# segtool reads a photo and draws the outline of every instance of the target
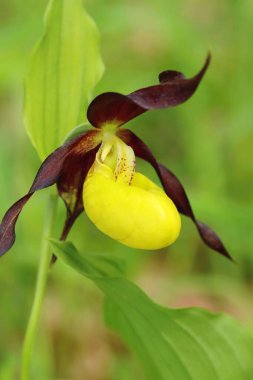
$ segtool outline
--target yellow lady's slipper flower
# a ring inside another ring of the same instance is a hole
[[[80,134],[66,143],[55,151],[45,160],[40,168],[28,193],[14,204],[6,213],[0,226],[0,256],[9,251],[15,240],[15,224],[23,207],[35,191],[52,185],[56,183],[59,194],[64,201],[67,209],[67,216],[61,237],[62,241],[66,238],[74,222],[84,209],[87,215],[99,229],[112,238],[128,246],[143,249],[156,249],[168,246],[176,240],[179,234],[181,226],[179,212],[192,220],[196,226],[202,240],[212,249],[227,257],[231,258],[222,242],[212,229],[196,219],[182,184],[172,172],[159,163],[146,145],[131,130],[119,128],[128,121],[149,110],[175,106],[184,102],[192,96],[206,71],[210,61],[210,54],[204,65],[197,75],[189,79],[185,78],[183,74],[177,71],[164,71],[159,76],[159,84],[138,90],[128,95],[110,92],[102,94],[94,99],[87,110],[87,117],[90,123],[94,128]],[[135,171],[135,161],[136,156],[148,161],[155,169],[163,186],[163,190],[143,175]]]

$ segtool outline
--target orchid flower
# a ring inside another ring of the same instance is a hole
[[[128,246],[148,250],[157,249],[168,246],[176,240],[180,232],[181,222],[179,214],[183,214],[191,219],[196,226],[200,236],[207,246],[225,256],[231,258],[225,247],[219,238],[211,228],[196,219],[182,184],[176,176],[168,169],[158,162],[148,147],[131,131],[122,127],[125,123],[149,110],[160,109],[179,105],[189,99],[197,88],[210,62],[209,54],[203,67],[194,77],[187,79],[180,71],[164,71],[159,76],[159,84],[141,89],[126,95],[114,92],[103,93],[95,98],[88,107],[87,117],[93,128],[72,139],[57,149],[45,159],[40,168],[28,193],[16,202],[6,213],[0,226],[0,256],[9,251],[15,240],[15,225],[19,215],[26,203],[36,191],[56,184],[59,195],[64,201],[67,209],[67,215],[61,239],[65,239],[78,216],[85,210],[86,214],[97,227],[108,236]],[[163,190],[142,174],[136,171],[136,156],[150,163],[155,170],[163,186]]]

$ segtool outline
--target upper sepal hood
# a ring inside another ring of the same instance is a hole
[[[160,84],[148,87],[135,91],[128,95],[124,95],[113,92],[104,93],[96,97],[92,102],[88,108],[87,115],[89,121],[94,127],[99,128],[106,124],[112,124],[116,126],[120,126],[148,110],[172,107],[181,104],[187,100],[193,95],[206,71],[209,65],[212,56],[209,53],[201,70],[193,77],[187,80],[181,72],[169,70],[162,72],[159,76]]]
[[[99,132],[92,130],[82,134],[76,138],[68,142],[56,150],[50,155],[46,159],[42,164],[36,176],[30,189],[27,194],[12,205],[6,213],[0,225],[0,256],[7,252],[11,248],[15,241],[15,227],[18,217],[24,206],[33,194],[37,191],[59,182],[58,188],[60,196],[62,196],[66,205],[66,191],[64,195],[63,189],[70,190],[71,186],[69,186],[69,178],[66,174],[66,165],[68,165],[71,160],[78,160],[79,162],[83,161],[83,170],[80,175],[83,177],[88,171],[92,163],[88,159],[86,163],[85,157],[88,152],[93,150],[100,143]],[[72,166],[72,174],[73,178],[77,178],[79,176],[80,166]],[[73,203],[73,196],[71,200]],[[78,197],[76,201],[78,204]],[[78,195],[78,190],[76,194]]]

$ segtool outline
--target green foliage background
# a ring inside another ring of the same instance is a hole
[[[88,252],[113,253],[127,260],[127,276],[139,284],[155,301],[167,306],[202,306],[217,311],[226,311],[243,322],[251,335],[253,329],[251,292],[253,273],[253,238],[252,229],[253,201],[252,186],[253,174],[251,161],[253,137],[252,120],[252,67],[253,6],[250,1],[171,1],[145,1],[87,0],[84,5],[96,22],[101,33],[102,53],[106,68],[105,75],[96,88],[96,94],[106,91],[117,91],[125,93],[156,82],[158,73],[166,69],[180,69],[188,76],[195,74],[202,64],[209,47],[213,55],[211,66],[199,89],[192,99],[178,108],[147,113],[128,124],[150,147],[158,158],[175,172],[185,185],[197,216],[212,226],[222,237],[238,265],[233,265],[204,247],[191,223],[184,218],[181,237],[175,245],[155,254],[136,251],[122,246],[103,235],[82,215],[70,235],[75,244]],[[46,301],[34,359],[38,370],[37,379],[63,378],[82,379],[85,372],[88,380],[123,380],[131,378],[145,379],[137,363],[121,340],[104,328],[102,310],[103,298],[94,285],[58,263],[50,279]],[[42,18],[47,1],[2,0],[0,7],[1,22],[0,41],[1,50],[0,73],[0,216],[4,213],[8,206],[27,191],[40,162],[26,135],[22,120],[23,82],[32,48],[43,30]],[[11,252],[0,260],[1,293],[0,380],[10,379],[19,359],[22,339],[32,300],[43,220],[43,210],[47,189],[35,196],[24,210],[17,226],[17,242]],[[156,181],[155,173],[140,161],[139,168]],[[64,208],[60,204],[57,237],[64,217]]]

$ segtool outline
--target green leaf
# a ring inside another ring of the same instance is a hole
[[[93,88],[100,78],[103,72],[103,65],[99,51],[99,35],[95,23],[85,11],[82,5],[82,0],[51,0],[45,18],[45,33],[33,52],[25,84],[25,104],[24,115],[26,128],[32,142],[42,159],[63,143],[65,136],[76,126],[86,121],[85,113]]]
[[[140,359],[149,379],[155,380],[252,380],[253,366],[252,356],[253,352],[253,341],[239,324],[231,318],[223,314],[215,314],[197,308],[183,309],[167,309],[156,304],[143,293],[137,286],[120,276],[120,271],[108,272],[105,267],[101,272],[103,265],[97,258],[93,261],[91,256],[81,256],[73,246],[68,243],[60,243],[54,242],[52,247],[57,248],[57,254],[69,265],[83,275],[92,279],[107,297],[106,312],[106,319],[110,326],[118,332]]]
[[[139,357],[150,379],[165,380],[247,380],[252,379],[253,367],[252,359],[253,349],[253,343],[241,326],[231,318],[223,314],[214,314],[197,308],[169,310],[154,303],[139,289],[133,284],[123,279],[116,281],[112,279],[99,284],[101,288],[108,297],[108,301],[106,309],[106,318],[109,325],[119,333],[125,341]]]
[[[59,241],[54,239],[50,239],[50,242],[54,251],[57,256],[61,258],[69,265],[78,272],[92,279],[96,278],[111,277],[119,276],[123,274],[124,264],[122,261],[118,260],[116,261],[114,257],[109,255],[97,254],[99,253],[91,254],[85,253],[85,258],[82,257],[72,243],[68,242]]]

